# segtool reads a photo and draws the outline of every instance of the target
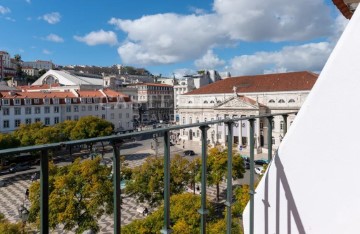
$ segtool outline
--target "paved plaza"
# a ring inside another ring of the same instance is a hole
[[[26,207],[30,207],[29,201],[25,199],[25,191],[30,187],[31,181],[31,176],[34,172],[34,170],[31,172],[27,172],[11,174],[4,176],[0,176],[1,179],[5,177],[6,183],[5,187],[0,187],[0,213],[2,213],[12,222],[19,221],[18,213],[17,210],[19,206],[24,203]],[[129,150],[121,150],[121,155],[125,155],[125,161],[131,169],[140,165],[145,161],[147,157],[154,154],[154,150],[145,146],[149,146],[149,142],[137,142],[134,144],[145,145],[133,150],[130,144],[129,146]],[[134,220],[143,218],[143,214],[136,210],[140,207],[148,207],[150,212],[153,211],[145,204],[138,204],[134,198],[128,197],[122,197],[121,224],[125,225],[130,223]],[[182,143],[171,148],[171,154],[173,155],[177,153],[181,154],[184,149],[193,149],[200,157],[201,153],[201,147],[199,143],[187,141],[184,148]],[[113,217],[105,215],[100,218],[98,222],[100,226],[100,233],[113,233]],[[215,200],[216,194],[216,186],[207,187],[208,200]],[[226,184],[224,181],[220,186],[220,200],[224,203],[226,194]],[[238,184],[243,183],[248,180],[248,171],[243,180],[234,182],[234,184]],[[163,149],[163,144],[159,143],[159,155],[162,155]],[[65,233],[60,227],[52,233]],[[112,153],[106,153],[104,158],[111,157]],[[257,155],[256,158],[265,158],[265,155]]]

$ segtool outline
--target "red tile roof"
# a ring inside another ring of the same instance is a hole
[[[236,87],[236,92],[239,93],[264,92],[294,91],[300,91],[311,90],[317,79],[318,75],[314,73],[306,71],[302,71],[300,72],[293,72],[285,73],[269,74],[249,76],[244,76],[228,78],[205,86],[185,94],[186,95],[209,94],[232,93],[234,92],[234,87]]]
[[[33,85],[19,86],[15,87],[18,89],[25,90],[30,90],[45,89],[50,89],[50,84],[49,86],[48,84],[45,84],[41,85]],[[60,84],[55,83],[51,85],[51,87],[60,87]]]
[[[3,98],[16,98],[20,99],[29,98],[33,99],[34,98],[64,98],[71,97],[69,98],[77,97],[71,92],[0,92],[0,97]]]
[[[353,14],[350,10],[348,6],[345,4],[343,0],[333,0],[334,5],[335,5],[344,16],[345,18],[350,19],[351,19],[351,18]]]
[[[143,85],[150,86],[154,86],[169,87],[174,87],[171,85],[164,84],[158,83],[139,83],[135,84],[130,84],[127,86],[145,86]]]

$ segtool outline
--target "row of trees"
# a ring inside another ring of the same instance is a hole
[[[29,146],[43,144],[53,143],[71,140],[75,140],[96,137],[111,135],[113,132],[114,127],[112,123],[97,117],[91,116],[87,116],[79,119],[78,121],[70,120],[65,121],[52,126],[47,126],[40,122],[26,125],[22,124],[18,129],[11,133],[0,134],[0,149],[12,148],[22,146]]]
[[[125,191],[128,195],[135,196],[141,202],[145,201],[152,206],[157,206],[163,200],[164,176],[164,158],[149,157],[142,165],[133,169],[133,170]],[[201,178],[201,162],[199,158],[192,161],[190,161],[176,154],[175,157],[171,159],[170,169],[171,173],[170,180],[170,184],[171,194],[178,194],[183,192],[189,184],[193,188],[195,194],[195,183],[200,182]],[[225,179],[227,172],[227,149],[223,150],[218,148],[213,148],[209,150],[207,168],[207,181],[208,185],[216,185],[216,199],[219,200],[220,192],[219,184]],[[232,174],[232,178],[235,179],[243,178],[243,174],[245,171],[242,157],[238,154],[233,154]]]

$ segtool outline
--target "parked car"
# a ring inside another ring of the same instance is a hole
[[[264,164],[268,164],[268,161],[261,159],[259,160],[254,160],[254,162],[256,165],[260,165],[263,166]]]
[[[255,173],[259,175],[263,175],[263,172],[264,168],[262,167],[256,167],[255,169]]]
[[[187,150],[183,152],[183,155],[186,156],[191,156],[196,155],[194,151],[192,150]]]
[[[19,163],[14,166],[9,168],[9,172],[13,172],[12,173],[20,171],[27,170],[31,168],[31,164],[28,162],[22,162],[24,163]]]

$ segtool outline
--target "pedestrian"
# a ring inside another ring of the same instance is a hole
[[[147,207],[145,207],[143,212],[143,216],[147,215],[146,216],[148,215],[148,211]]]
[[[26,189],[25,196],[26,199],[29,199],[29,189]]]

